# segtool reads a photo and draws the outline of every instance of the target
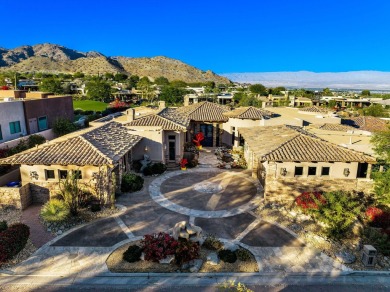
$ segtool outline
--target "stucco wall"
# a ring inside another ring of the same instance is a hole
[[[30,194],[30,191],[29,184],[27,184],[19,188],[16,188],[0,187],[0,206],[11,206],[15,207],[19,209],[24,209],[28,207],[32,202],[32,198]]]
[[[165,132],[158,127],[127,127],[131,130],[131,134],[137,135],[143,137],[143,138],[138,144],[133,147],[132,152],[133,160],[143,159],[144,154],[150,155],[149,156],[152,161],[158,161],[160,162],[164,160],[163,153],[163,132]],[[147,147],[147,151],[145,151],[145,147]]]
[[[265,196],[266,200],[279,201],[293,200],[304,191],[330,191],[341,190],[349,192],[350,191],[355,191],[368,193],[372,192],[373,181],[369,179],[356,179],[356,175],[351,175],[347,179],[342,173],[344,164],[340,163],[331,167],[331,175],[326,177],[316,176],[308,176],[304,174],[303,176],[295,177],[292,175],[280,176],[280,168],[289,165],[282,163],[271,163],[265,166],[266,171],[265,178]]]
[[[239,138],[239,134],[237,130],[241,127],[252,127],[263,126],[264,124],[264,120],[251,120],[247,119],[229,118],[228,122],[222,124],[222,129],[223,127],[224,132],[222,136],[222,142],[229,145],[232,145],[232,127],[235,127],[235,132],[236,132],[235,136],[236,146],[238,146]]]
[[[22,101],[13,101],[9,102],[0,102],[0,123],[2,135],[3,138],[0,143],[19,138],[27,134],[26,125],[24,114],[23,103]],[[21,132],[12,134],[11,135],[9,122],[19,121],[20,123]]]
[[[16,147],[22,140],[27,140],[30,135],[28,135],[23,137],[22,137],[12,140],[2,143],[0,143],[0,149]],[[49,130],[42,131],[35,134],[33,135],[40,135],[44,137],[45,137],[46,140],[51,140],[55,138],[55,135],[52,129],[47,129]]]

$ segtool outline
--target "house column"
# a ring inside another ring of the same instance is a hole
[[[217,147],[216,143],[217,137],[217,135],[220,133],[217,133],[217,123],[213,123],[212,126],[213,124],[213,147]]]
[[[370,179],[372,170],[372,164],[368,164],[367,172],[366,177],[368,179]]]

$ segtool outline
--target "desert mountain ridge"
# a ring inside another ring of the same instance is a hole
[[[27,45],[11,49],[0,47],[0,70],[5,71],[28,72],[69,73],[82,72],[86,74],[111,73],[125,73],[133,75],[144,76],[155,78],[163,76],[171,80],[181,80],[187,82],[200,82],[213,81],[218,84],[223,84],[230,83],[228,78],[220,76],[210,70],[203,71],[178,60],[162,56],[149,58],[145,57],[136,58],[119,56],[117,57],[109,57],[99,52],[94,51],[84,52],[77,51],[60,45],[45,43],[31,46]]]

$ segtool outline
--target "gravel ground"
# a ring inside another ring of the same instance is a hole
[[[25,260],[32,254],[37,250],[36,248],[29,239],[24,249],[10,261],[6,263],[2,264],[0,264],[0,269],[8,269]],[[9,208],[5,209],[0,209],[0,221],[4,221],[3,220],[7,221],[8,226],[12,225],[12,224],[20,222],[21,214],[21,210],[11,209],[12,208]]]
[[[161,264],[149,261],[140,261],[133,263],[128,263],[122,259],[123,254],[130,245],[140,245],[140,241],[138,241],[124,245],[113,252],[108,258],[106,262],[109,270],[113,272],[131,273],[158,272],[164,273],[179,272],[189,272],[186,270],[181,271],[177,265],[173,264]],[[258,272],[258,266],[253,254],[249,261],[242,261],[238,260],[234,263],[226,263],[222,261],[217,265],[213,266],[206,263],[207,256],[211,251],[202,247],[200,257],[204,262],[199,272],[238,272]]]
[[[333,240],[321,235],[322,226],[318,224],[303,214],[299,214],[296,210],[292,210],[290,206],[275,205],[269,204],[271,205],[261,206],[254,212],[263,219],[272,222],[276,222],[283,226],[288,228],[297,234],[300,239],[304,241],[307,245],[315,248],[321,251],[330,257],[336,259],[335,254],[336,253],[342,250],[348,251],[356,256],[356,261],[352,264],[344,264],[348,267],[354,270],[390,270],[390,262],[385,260],[383,255],[379,254],[376,266],[371,268],[365,267],[361,262],[362,237],[347,238],[340,241]],[[291,210],[293,214],[290,214]]]

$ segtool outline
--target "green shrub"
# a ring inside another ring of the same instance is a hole
[[[92,212],[96,212],[101,211],[101,205],[98,203],[93,203],[90,208]]]
[[[0,221],[0,232],[1,232],[5,231],[8,227],[7,223],[4,219],[4,221]]]
[[[136,245],[132,245],[124,252],[123,256],[123,260],[124,260],[131,263],[139,261],[142,253],[142,248]]]
[[[146,176],[158,174],[161,174],[166,171],[167,168],[165,164],[161,163],[155,163],[148,165],[143,171],[144,175]]]
[[[144,180],[143,178],[135,174],[125,174],[122,178],[121,191],[124,192],[133,192],[141,190],[143,186]]]
[[[26,244],[30,234],[28,225],[17,223],[12,225],[4,231],[0,233],[0,263],[3,263],[11,259],[16,255],[23,249]]]
[[[49,222],[59,222],[63,221],[68,217],[70,213],[68,205],[63,201],[61,200],[56,199],[52,199],[46,203],[42,208],[40,214],[44,221]]]
[[[34,146],[38,145],[42,144],[46,142],[46,138],[40,135],[36,134],[32,135],[30,135],[27,140],[28,146],[29,148],[36,147]]]
[[[251,259],[252,255],[248,250],[241,248],[235,251],[236,254],[238,259],[242,261],[249,261]]]
[[[210,250],[220,250],[223,246],[223,245],[220,240],[218,240],[215,236],[211,235],[208,235],[205,240],[203,244],[204,247]]]
[[[223,249],[218,252],[218,255],[221,260],[225,262],[232,263],[236,262],[237,258],[237,257],[234,251],[233,253],[232,251]]]
[[[182,265],[182,264],[198,258],[199,258],[200,247],[198,243],[196,242],[188,241],[184,240],[186,241],[179,241],[179,244],[177,248],[176,247],[175,256],[176,262],[178,265]]]
[[[320,204],[318,209],[312,209],[312,214],[316,220],[320,221],[324,223],[328,226],[325,231],[325,234],[330,237],[338,239],[345,235],[345,233],[349,230],[351,226],[356,220],[358,216],[361,212],[363,206],[359,199],[355,197],[351,194],[341,191],[335,191],[333,192],[324,193],[323,196],[326,202],[325,204]]]

